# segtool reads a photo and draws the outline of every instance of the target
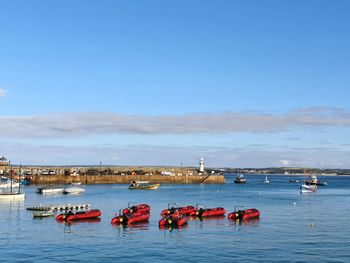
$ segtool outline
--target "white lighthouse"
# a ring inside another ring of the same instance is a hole
[[[200,173],[204,173],[205,168],[204,164],[204,160],[202,156],[199,163],[199,171]]]

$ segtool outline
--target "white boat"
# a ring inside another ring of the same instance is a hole
[[[33,217],[38,218],[49,217],[54,216],[54,211],[50,210],[46,210],[48,211],[34,211],[33,213]]]
[[[86,191],[85,190],[85,189],[77,187],[70,187],[68,188],[67,188],[63,190],[63,194],[80,194]]]
[[[17,188],[16,191],[13,191],[15,183],[12,177],[12,167],[10,164],[10,173],[11,177],[9,178],[5,177],[1,177],[1,182],[4,183],[9,184],[9,187],[6,188],[6,190],[5,192],[3,187],[2,192],[0,192],[0,199],[1,201],[6,200],[8,201],[13,200],[23,200],[25,199],[25,195],[24,193],[20,191],[20,185],[18,182],[18,187],[15,188]]]
[[[41,188],[37,188],[37,193],[42,194],[52,194],[63,193],[64,189],[65,188],[53,187],[39,187]]]
[[[303,184],[300,188],[300,193],[313,193],[317,191],[317,185],[311,185]]]
[[[267,174],[264,180],[264,184],[265,182],[266,184],[271,182],[268,180]]]

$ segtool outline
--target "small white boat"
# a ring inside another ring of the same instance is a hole
[[[317,185],[311,185],[303,184],[300,188],[300,193],[313,193],[317,191]]]
[[[85,189],[77,187],[70,187],[68,188],[67,188],[63,190],[63,194],[80,194],[86,191],[85,190]]]
[[[264,184],[265,182],[266,184],[271,182],[268,180],[267,174],[264,180]]]
[[[42,188],[37,188],[37,193],[42,194],[52,194],[63,193],[64,188],[52,187],[40,187]]]
[[[44,211],[34,211],[33,213],[33,217],[36,218],[50,217],[56,215],[53,213],[55,212],[51,210],[48,210]]]

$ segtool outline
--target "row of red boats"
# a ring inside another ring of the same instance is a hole
[[[169,205],[167,209],[162,210],[161,214],[161,218],[159,222],[159,227],[179,227],[185,225],[190,217],[208,218],[209,217],[221,217],[225,216],[226,211],[223,207],[207,208],[201,205],[179,207],[175,204]],[[150,213],[151,207],[147,204],[130,205],[130,203],[127,208],[122,209],[111,221],[112,224],[131,225],[136,223],[148,221],[150,217]],[[94,209],[95,210],[73,212],[71,211],[67,213],[61,214],[56,217],[56,220],[61,221],[70,221],[99,218],[101,214],[100,210]],[[260,211],[254,208],[246,209],[242,207],[235,207],[235,211],[228,214],[228,220],[246,220],[258,218],[260,217]]]

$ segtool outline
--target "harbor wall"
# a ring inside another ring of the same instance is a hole
[[[131,181],[148,181],[152,183],[158,183],[181,184],[197,184],[201,183],[210,184],[221,184],[225,183],[224,175],[216,174],[211,175],[178,175],[174,176],[158,175],[77,175],[73,176],[69,175],[39,175],[33,176],[31,183],[34,184],[41,184],[45,185],[50,184],[67,184],[76,182],[80,182],[83,184],[130,184]]]

